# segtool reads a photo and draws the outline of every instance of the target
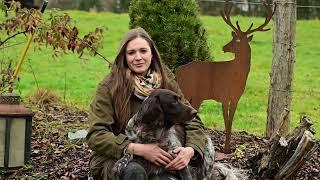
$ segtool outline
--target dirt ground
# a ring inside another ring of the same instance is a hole
[[[32,148],[31,159],[29,163],[24,167],[8,174],[1,174],[0,179],[88,179],[88,163],[91,151],[85,143],[81,142],[73,144],[68,141],[67,134],[71,130],[88,129],[87,114],[86,112],[60,105],[49,105],[51,106],[34,107],[33,109],[36,113],[33,121]],[[256,163],[251,159],[266,148],[267,140],[261,137],[257,137],[244,132],[237,132],[232,135],[232,145],[234,153],[231,159],[220,161],[228,163],[237,168],[244,169],[250,179],[262,179],[252,170]],[[315,180],[320,179],[320,149],[318,148],[315,152],[299,171],[295,178],[300,180]],[[216,151],[222,150],[224,139],[224,133],[220,131],[208,130],[215,144]]]
[[[221,162],[231,163],[233,167],[246,170],[250,180],[252,179],[261,180],[262,178],[255,172],[253,170],[256,165],[255,157],[260,153],[264,151],[267,146],[267,140],[261,137],[254,136],[249,134],[245,132],[237,132],[232,135],[232,145],[234,153],[231,159],[222,161]],[[297,174],[294,179],[297,180],[320,180],[320,149],[318,148],[313,154],[306,162],[301,168]],[[216,151],[222,150],[224,141],[224,133],[220,131],[209,130],[211,136],[215,143],[215,147]],[[319,141],[317,143],[319,148]]]

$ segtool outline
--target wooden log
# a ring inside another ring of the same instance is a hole
[[[312,153],[316,150],[317,147],[313,135],[315,133],[311,126],[312,126],[312,122],[310,118],[303,116],[300,121],[300,125],[293,130],[290,134],[285,137],[281,137],[278,133],[270,140],[268,147],[263,154],[259,162],[258,172],[262,178],[267,179],[287,179],[294,176],[298,171],[298,170],[304,163],[310,155]]]
[[[315,144],[315,140],[313,137],[313,135],[310,131],[306,130],[303,135],[294,153],[291,157],[286,163],[280,170],[275,177],[275,179],[289,179],[293,177],[299,171],[297,171],[311,155],[316,149],[317,147]]]
[[[276,173],[279,169],[283,162],[286,158],[286,154],[288,143],[284,137],[280,137],[279,135],[276,135],[272,141],[270,142],[269,147],[263,154],[262,158],[261,158],[259,167],[258,172],[263,177],[269,177]]]
[[[303,116],[300,120],[300,122],[299,126],[294,129],[292,133],[288,135],[287,139],[289,140],[287,141],[291,141],[293,138],[297,143],[298,139],[302,139],[301,138],[304,133],[304,131],[308,130],[309,131],[313,134],[314,134],[314,131],[311,126],[313,125],[312,121],[309,117],[305,116]]]

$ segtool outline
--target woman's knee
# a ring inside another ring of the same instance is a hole
[[[121,180],[146,180],[148,179],[146,171],[141,165],[135,162],[130,162],[127,167],[124,171],[121,177]]]

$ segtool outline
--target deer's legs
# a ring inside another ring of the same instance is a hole
[[[222,102],[222,108],[224,120],[225,128],[225,142],[224,153],[230,153],[230,147],[231,131],[231,125],[229,113],[229,107],[230,102]]]
[[[234,100],[236,101],[232,101],[230,102],[229,111],[229,116],[231,124],[231,128],[232,126],[232,124],[235,112],[237,108],[237,105],[239,100]]]
[[[229,122],[228,127],[229,128],[231,129],[226,130],[229,136],[228,143],[226,145],[228,145],[228,147],[226,146],[225,149],[226,153],[230,153],[230,149],[231,133],[233,120],[237,106],[238,102],[238,100],[234,100],[236,101],[231,101],[229,105],[228,111],[229,119],[228,124]]]

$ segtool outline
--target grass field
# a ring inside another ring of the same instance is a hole
[[[86,59],[78,60],[77,55],[71,54],[63,55],[54,60],[51,58],[51,49],[43,47],[41,51],[34,51],[32,45],[21,70],[20,80],[15,90],[25,98],[38,87],[43,87],[52,89],[58,92],[69,103],[75,104],[81,107],[87,107],[95,92],[95,88],[97,84],[109,71],[108,64],[103,60],[98,57],[85,56]],[[320,114],[320,44],[316,41],[320,39],[320,20],[314,20],[312,21],[297,21],[296,38],[296,61],[294,70],[293,93],[293,97],[291,113],[292,120],[291,127],[296,126],[301,115],[309,115],[314,121],[314,126],[318,133],[316,137],[320,138],[320,124],[319,120]],[[247,83],[246,89],[238,105],[237,111],[235,115],[233,129],[239,131],[243,130],[258,135],[263,135],[265,131],[266,120],[267,114],[266,114],[270,80],[269,76],[272,60],[272,30],[267,32],[259,32],[255,33],[251,46],[252,50],[251,63],[251,71]],[[104,41],[104,47],[98,51],[105,55],[108,59],[113,60],[117,51],[119,43],[123,34],[128,30],[129,14],[95,13],[91,13],[76,11],[67,11],[71,16],[82,33],[88,32],[99,26],[103,26],[107,28]],[[219,17],[202,16],[201,19],[205,27],[208,34],[208,42],[215,60],[226,60],[234,58],[232,54],[224,54],[221,49],[224,44],[231,40],[230,29]],[[224,128],[221,106],[219,103],[212,101],[205,101],[200,108],[200,115],[207,126],[219,129]],[[24,45],[22,44],[17,46],[0,49],[0,58],[6,60],[11,59],[16,60],[20,58]],[[264,18],[242,17],[233,17],[233,19],[238,19],[241,25],[242,29],[246,29],[252,21],[257,25],[263,22]],[[26,37],[20,37],[10,41],[10,44],[26,41]],[[6,37],[2,33],[1,38]],[[4,18],[1,14],[0,20]]]

